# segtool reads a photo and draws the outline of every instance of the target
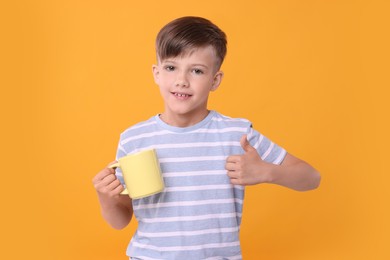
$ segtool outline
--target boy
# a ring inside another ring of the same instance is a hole
[[[244,186],[265,183],[271,183],[302,191],[313,189],[319,185],[320,174],[308,164],[290,154],[252,128],[251,123],[244,119],[234,119],[206,109],[209,93],[217,89],[224,75],[220,69],[226,53],[226,36],[217,26],[205,19],[198,17],[182,17],[171,22],[161,29],[156,39],[157,65],[153,65],[153,74],[165,104],[163,112],[122,132],[117,152],[117,159],[128,154],[145,149],[156,148],[166,188],[163,192],[146,198],[132,200],[127,196],[119,195],[123,188],[123,179],[120,171],[107,168],[98,173],[93,180],[98,195],[103,217],[114,228],[121,229],[127,226],[134,214],[138,221],[138,227],[127,249],[127,255],[132,259],[241,259],[239,233],[244,195]]]

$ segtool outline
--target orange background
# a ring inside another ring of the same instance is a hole
[[[235,117],[245,117],[253,121],[255,127],[295,155],[308,161],[322,173],[322,184],[318,190],[302,193],[271,185],[248,187],[241,234],[244,259],[390,259],[389,170],[385,167],[389,144],[389,29],[389,1],[306,0],[248,1],[124,1],[71,0],[65,1],[4,1],[0,4],[1,48],[1,181],[1,259],[125,259],[125,248],[136,226],[135,222],[122,231],[113,230],[102,220],[91,178],[114,158],[120,131],[163,110],[158,90],[152,79],[151,66],[155,61],[154,38],[160,28],[172,19],[186,15],[198,15],[211,19],[227,33],[229,42],[227,59],[223,67],[225,78],[219,90],[211,95],[210,108]]]

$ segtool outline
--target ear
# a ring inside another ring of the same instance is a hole
[[[159,75],[160,71],[159,70],[159,66],[157,65],[153,65],[152,67],[152,71],[155,83],[158,84],[159,84]]]
[[[213,81],[212,88],[211,86],[211,91],[213,91],[217,90],[217,89],[221,83],[224,73],[222,71],[218,71],[215,75]]]

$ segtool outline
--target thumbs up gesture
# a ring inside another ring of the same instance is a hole
[[[263,161],[255,148],[251,146],[247,139],[247,135],[243,135],[240,141],[241,146],[245,153],[241,155],[233,155],[228,157],[226,161],[225,168],[227,170],[227,174],[230,179],[232,184],[237,185],[252,185],[261,183],[268,182],[268,178],[267,177],[270,170],[271,165],[267,162]]]

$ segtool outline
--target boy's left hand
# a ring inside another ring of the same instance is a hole
[[[226,161],[225,168],[228,171],[227,174],[230,179],[232,184],[237,185],[251,185],[268,182],[268,176],[272,165],[262,160],[260,156],[255,148],[251,146],[247,139],[247,135],[243,135],[240,141],[240,143],[245,153],[242,155],[233,155],[228,157]]]

